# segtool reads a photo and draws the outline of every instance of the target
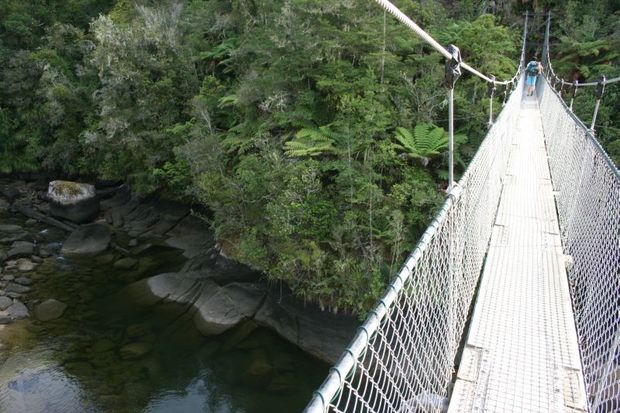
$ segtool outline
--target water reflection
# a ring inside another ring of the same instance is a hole
[[[45,353],[31,352],[10,357],[0,369],[0,412],[94,412],[95,408],[85,395],[78,380],[68,375],[60,368],[41,357]]]

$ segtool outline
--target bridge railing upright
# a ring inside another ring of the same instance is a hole
[[[429,411],[447,404],[449,387],[455,371],[455,360],[485,256],[501,191],[501,180],[507,165],[512,136],[517,124],[523,88],[521,79],[500,115],[490,130],[464,175],[451,193],[396,277],[361,327],[353,340],[320,388],[313,397],[305,412],[392,412]]]
[[[584,377],[589,399],[590,411],[596,413],[620,411],[620,173],[589,129],[576,117],[546,79],[541,78],[537,87],[553,185],[555,192],[564,252],[570,256],[568,274],[580,347]]]

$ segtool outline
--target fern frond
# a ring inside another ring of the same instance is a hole
[[[308,156],[312,157],[335,153],[336,149],[333,145],[334,141],[331,134],[325,132],[329,132],[323,127],[318,129],[306,128],[302,129],[296,133],[295,137],[292,141],[285,142],[284,147],[285,154],[290,157],[303,157]]]
[[[410,156],[415,157],[419,157],[418,153],[413,136],[410,131],[401,127],[396,128],[396,133],[395,137],[401,145],[396,145],[394,146],[399,147],[407,152]]]

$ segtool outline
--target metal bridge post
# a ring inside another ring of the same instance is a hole
[[[606,78],[603,74],[599,80],[596,89],[595,93],[596,97],[596,102],[592,121],[591,126],[590,128],[593,133],[600,105],[600,102],[604,92],[606,82]]]
[[[448,188],[447,190],[448,194],[452,191],[454,184],[454,88],[457,81],[461,74],[460,63],[461,65],[461,56],[459,48],[451,44],[446,49],[451,55],[450,59],[446,60],[445,69],[445,76],[444,83],[448,90],[449,112],[449,168],[448,172],[449,178]]]
[[[489,108],[489,117],[488,126],[491,127],[493,123],[493,98],[496,91],[496,87],[495,83],[496,77],[491,75],[490,77],[491,81],[488,85]]]
[[[574,80],[573,83],[573,87],[572,94],[569,107],[570,110],[573,111],[573,105],[575,97],[576,97],[578,85],[578,80]]]

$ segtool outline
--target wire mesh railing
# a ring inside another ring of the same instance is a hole
[[[452,192],[391,285],[359,330],[352,342],[306,408],[306,412],[372,412],[381,413],[396,412],[435,411],[447,403],[449,386],[453,377],[455,360],[487,249],[502,187],[501,179],[506,168],[512,135],[517,125],[523,87],[521,80],[457,186]]]
[[[539,80],[538,93],[553,184],[557,194],[556,199],[564,251],[573,258],[568,274],[580,347],[584,377],[589,399],[589,411],[597,413],[620,411],[620,173],[588,129],[570,110],[544,78]]]

